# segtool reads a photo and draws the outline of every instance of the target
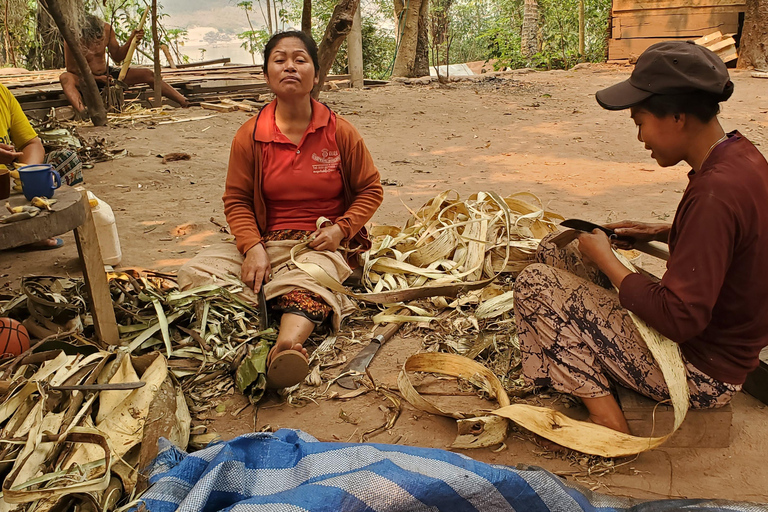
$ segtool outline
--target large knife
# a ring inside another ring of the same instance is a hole
[[[568,219],[560,223],[559,225],[576,231],[562,233],[554,238],[553,241],[558,247],[563,247],[578,237],[578,232],[591,232],[597,229],[601,230],[612,240],[628,243],[635,249],[646,254],[668,261],[670,254],[668,248],[657,245],[650,242],[638,241],[634,237],[621,235],[617,235],[614,230],[594,223],[578,219]]]
[[[262,283],[258,293],[259,324],[259,328],[263,331],[269,328],[269,318],[268,313],[267,302],[264,290],[264,283]]]
[[[348,389],[357,389],[360,385],[360,381],[365,375],[366,369],[381,346],[389,340],[400,328],[403,324],[395,323],[388,323],[378,330],[375,334],[374,338],[351,360],[343,370],[342,373],[351,373],[335,381],[342,387]],[[411,311],[404,307],[397,315],[409,315]]]

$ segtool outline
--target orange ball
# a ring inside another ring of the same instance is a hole
[[[0,317],[0,357],[4,357],[10,355],[17,356],[29,349],[30,345],[30,338],[27,329],[19,322],[13,319],[5,317]]]

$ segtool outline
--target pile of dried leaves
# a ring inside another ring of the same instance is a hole
[[[239,288],[208,286],[180,293],[172,276],[158,273],[123,272],[110,274],[110,286],[121,337],[122,346],[105,347],[93,342],[93,320],[86,307],[82,280],[50,277],[30,277],[23,279],[20,293],[0,305],[0,314],[22,320],[32,333],[44,340],[26,353],[0,364],[0,443],[4,501],[22,504],[23,510],[50,510],[75,503],[89,502],[99,510],[113,509],[116,503],[127,501],[143,484],[140,473],[156,456],[158,436],[169,438],[181,447],[204,445],[214,437],[201,430],[190,436],[192,415],[199,418],[235,387],[234,371],[246,357],[256,362],[274,333],[255,324],[258,313],[238,296]],[[263,369],[237,376],[255,401],[264,391]]]
[[[71,122],[61,121],[56,118],[55,111],[42,120],[31,120],[35,129],[43,144],[47,154],[53,151],[66,149],[76,152],[80,160],[86,168],[92,167],[95,163],[113,160],[127,156],[127,150],[112,148],[104,137],[94,137],[89,140],[80,135],[75,124]]]

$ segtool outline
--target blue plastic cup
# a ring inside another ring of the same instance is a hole
[[[24,195],[26,199],[31,201],[34,197],[39,197],[52,198],[56,189],[61,186],[61,182],[60,177],[51,164],[34,164],[24,166],[18,169]]]

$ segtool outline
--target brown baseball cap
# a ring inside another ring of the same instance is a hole
[[[721,96],[720,102],[729,98],[733,91],[733,86],[724,62],[712,51],[691,41],[667,41],[653,44],[641,54],[629,79],[623,82],[597,92],[596,97],[598,103],[604,108],[610,110],[622,110],[638,104],[654,94],[677,94],[702,91]]]

